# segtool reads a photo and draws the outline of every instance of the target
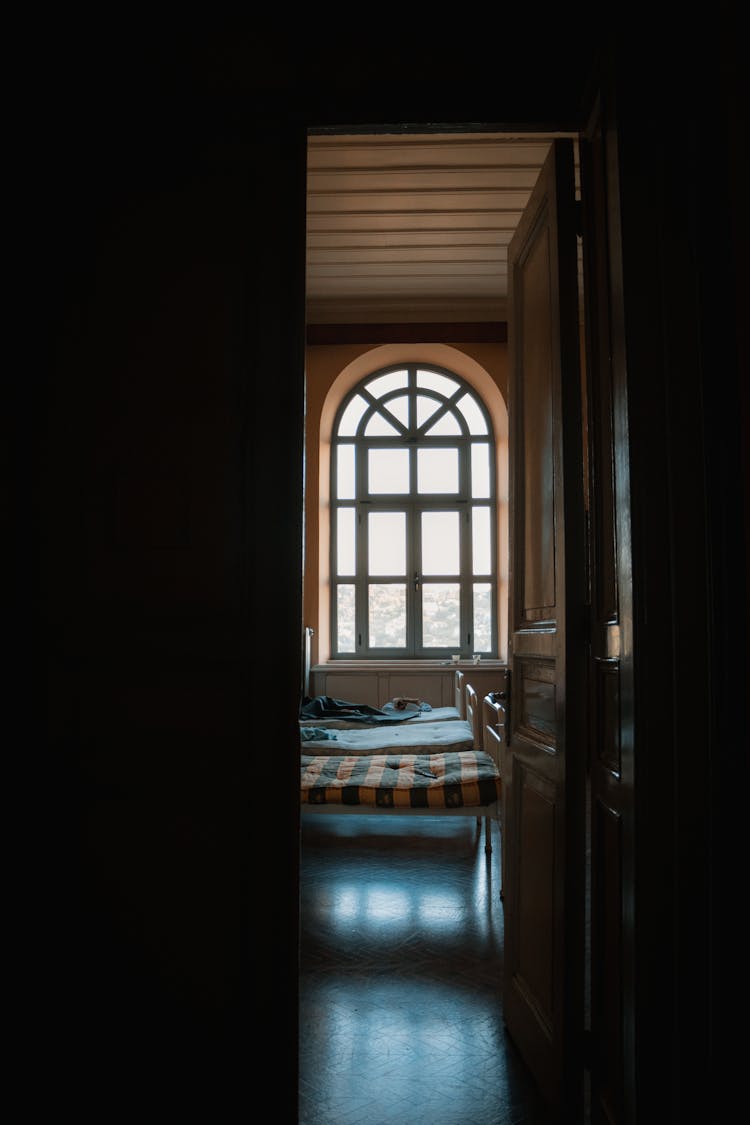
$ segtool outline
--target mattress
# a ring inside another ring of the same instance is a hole
[[[366,758],[356,755],[303,755],[301,759],[301,803],[311,805],[340,805],[398,809],[421,808],[448,809],[485,807],[499,801],[501,794],[501,780],[497,767],[490,754],[472,750],[451,753],[423,754],[375,755]]]
[[[314,733],[327,733],[328,738],[305,738],[305,728],[301,727],[302,747],[305,754],[334,752],[339,755],[370,755],[376,753],[398,753],[427,754],[439,752],[454,752],[474,749],[474,739],[472,727],[468,721],[459,719],[447,722],[421,722],[410,720],[403,724],[389,725],[385,727],[331,730],[320,727],[317,721],[312,729]]]

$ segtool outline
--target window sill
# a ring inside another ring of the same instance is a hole
[[[380,660],[372,659],[358,659],[336,658],[313,665],[311,671],[350,670],[362,669],[366,670],[387,669],[428,671],[432,670],[444,672],[446,668],[456,668],[463,671],[474,668],[503,669],[507,667],[507,663],[499,658],[483,658],[476,664],[469,658],[454,662],[449,659],[388,658]]]

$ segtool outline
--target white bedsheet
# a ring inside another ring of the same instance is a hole
[[[331,731],[336,735],[335,739],[315,739],[301,743],[304,753],[335,755],[386,753],[438,753],[474,749],[474,740],[471,724],[465,720],[457,719],[427,722],[414,719],[403,724],[353,729],[339,729]],[[320,727],[322,723],[315,721],[302,725]]]

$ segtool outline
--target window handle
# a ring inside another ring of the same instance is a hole
[[[419,572],[415,572],[413,581],[414,585],[414,590],[417,591],[419,590],[420,582],[420,577]]]

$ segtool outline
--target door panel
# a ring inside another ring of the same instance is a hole
[[[546,616],[555,604],[554,484],[551,452],[553,414],[551,338],[552,325],[540,313],[539,303],[546,300],[550,277],[550,251],[548,234],[544,230],[531,244],[522,272],[525,297],[521,307],[520,338],[524,381],[523,424],[524,542],[523,567],[518,576],[523,585],[518,594],[518,606],[522,619],[531,620]]]
[[[585,582],[579,332],[577,308],[576,214],[572,141],[556,141],[552,148],[509,249],[509,302],[511,510],[510,662],[512,694],[510,736],[504,751],[505,815],[505,943],[504,1012],[506,1025],[551,1105],[570,1120],[581,1120],[582,1094],[585,789],[585,634],[584,630]]]
[[[633,852],[632,621],[630,494],[628,467],[628,417],[622,325],[617,153],[611,98],[602,90],[594,100],[581,146],[584,207],[585,286],[587,294],[587,386],[590,475],[591,611],[590,648],[591,951],[590,994],[591,1058],[591,1122],[621,1125],[635,1120],[635,1048],[633,1019],[633,947],[632,920],[634,916]]]

